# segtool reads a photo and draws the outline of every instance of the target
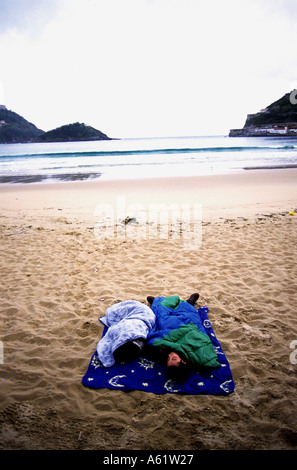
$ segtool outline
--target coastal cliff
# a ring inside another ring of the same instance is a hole
[[[246,137],[269,136],[275,136],[279,137],[284,136],[293,136],[297,137],[297,104],[295,104],[295,94],[292,92],[286,94],[281,98],[262,110],[255,114],[248,114],[244,127],[241,129],[231,129],[229,133],[229,137],[235,137],[242,136]]]
[[[33,142],[35,138],[36,138],[44,133],[44,131],[38,128],[33,124],[29,122],[21,116],[15,112],[8,110],[4,105],[0,105],[0,143],[20,143]]]

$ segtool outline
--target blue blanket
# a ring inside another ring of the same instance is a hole
[[[83,385],[90,388],[102,388],[115,389],[124,391],[135,390],[141,390],[157,394],[163,394],[167,393],[174,394],[180,393],[192,395],[204,394],[221,395],[227,395],[233,392],[234,388],[234,383],[228,361],[213,330],[208,317],[208,307],[203,307],[198,310],[195,309],[197,316],[197,322],[210,339],[217,355],[219,366],[213,369],[206,368],[198,372],[191,372],[187,380],[182,383],[175,382],[167,377],[165,366],[157,362],[152,355],[149,347],[144,349],[136,360],[126,363],[116,363],[112,366],[107,368],[103,366],[98,357],[97,350],[92,356],[87,370],[82,380]],[[108,329],[105,326],[102,337],[107,333]]]

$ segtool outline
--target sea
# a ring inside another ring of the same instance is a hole
[[[89,180],[114,180],[169,177],[193,176],[232,173],[246,171],[253,169],[290,168],[297,167],[297,137],[257,137],[196,136],[192,137],[132,138],[99,141],[81,142],[51,143],[0,144],[0,184],[24,183],[29,184],[43,183],[48,184],[59,181],[63,182]]]

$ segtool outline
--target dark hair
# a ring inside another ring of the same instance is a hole
[[[145,342],[143,338],[139,338],[132,341],[130,341],[122,345],[115,350],[113,354],[116,362],[129,362],[135,360],[143,348],[145,344]]]
[[[189,377],[190,371],[190,366],[186,363],[180,362],[179,365],[175,366],[171,366],[167,367],[167,374],[168,378],[173,380],[177,382],[184,382]]]

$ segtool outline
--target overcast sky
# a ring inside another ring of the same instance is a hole
[[[243,127],[247,113],[257,112],[297,86],[297,0],[23,0],[0,0],[0,102],[46,131],[75,121],[84,122],[114,137],[183,136],[228,134],[230,128]]]

